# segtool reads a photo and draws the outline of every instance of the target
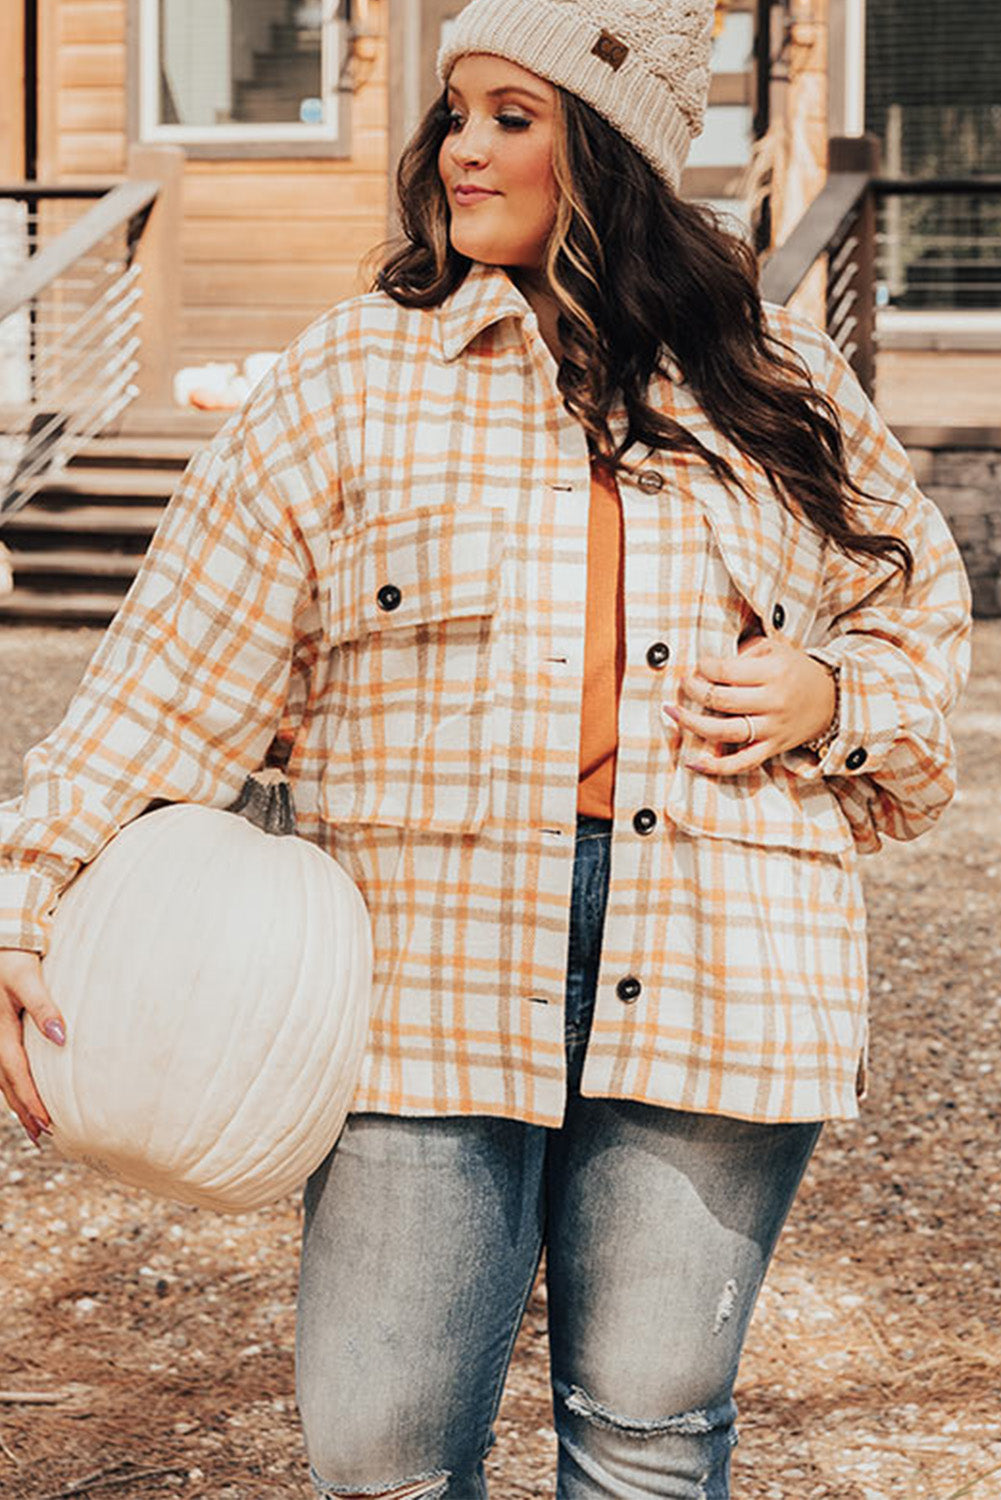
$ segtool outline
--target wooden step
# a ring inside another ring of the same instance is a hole
[[[32,503],[4,519],[0,531],[0,536],[8,538],[24,532],[45,532],[62,533],[83,532],[102,535],[122,534],[148,536],[154,531],[163,514],[163,508],[141,504],[126,506],[76,506],[63,510],[46,510]]]
[[[158,440],[165,438],[180,438],[191,441],[195,447],[208,443],[228,418],[234,414],[230,411],[203,412],[191,407],[149,407],[129,406],[102,437],[103,442],[108,436],[140,437]]]
[[[104,625],[110,621],[121,605],[123,594],[70,592],[46,593],[16,588],[13,592],[0,599],[0,619],[28,622],[33,621],[68,625],[85,624]]]
[[[134,465],[141,468],[175,469],[186,466],[201,445],[198,440],[176,436],[148,437],[113,435],[92,439],[76,453],[71,464],[71,470],[78,466]]]
[[[203,424],[196,413],[140,425],[123,424],[90,440],[59,475],[49,477],[27,505],[0,520],[0,535],[8,543],[15,584],[13,592],[0,601],[0,620],[73,625],[109,623],[141,565],[149,543],[191,457],[209,443],[221,419],[216,413]]]
[[[37,493],[39,498],[72,497],[101,497],[127,500],[156,499],[169,499],[178,482],[177,470],[161,469],[140,469],[88,466],[70,467],[48,480]]]
[[[103,551],[89,551],[82,549],[44,551],[25,551],[12,553],[15,583],[26,577],[69,574],[95,577],[133,579],[143,558],[143,553],[131,554]]]

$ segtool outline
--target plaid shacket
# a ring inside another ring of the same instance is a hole
[[[0,806],[0,944],[44,951],[52,906],[76,870],[154,799],[227,806],[264,761],[288,768],[301,833],[331,853],[359,884],[371,914],[375,945],[375,1015],[354,1109],[406,1114],[491,1114],[557,1126],[564,1107],[563,1007],[578,778],[591,465],[583,428],[564,410],[535,314],[504,271],[475,262],[464,284],[437,309],[404,309],[378,291],[342,302],[306,329],[181,479],[133,587],[101,642],[62,723],[26,756],[24,795]],[[633,448],[619,482],[624,514],[626,640],[609,897],[584,1092],[770,1122],[856,1116],[866,1044],[865,928],[856,854],[927,829],[952,796],[954,752],[944,719],[968,672],[970,592],[957,550],[937,509],[917,488],[907,460],[830,339],[806,321],[769,304],[765,315],[841,411],[853,475],[878,498],[867,523],[907,538],[917,565],[907,592],[890,565],[845,558],[779,504],[762,472],[714,430],[677,372],[654,379],[649,398],[728,458],[752,494],[730,493],[703,460]],[[840,666],[841,731],[822,759],[798,750],[729,781],[685,768],[682,736],[660,710],[702,655],[730,653],[755,617],[765,630]]]

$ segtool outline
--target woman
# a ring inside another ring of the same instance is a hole
[[[376,941],[376,1015],[354,1109],[337,1146],[306,1186],[296,1385],[318,1495],[469,1499],[486,1494],[482,1467],[513,1341],[545,1245],[560,1500],[605,1496],[727,1497],[738,1357],[771,1253],[825,1119],[857,1116],[865,1051],[864,925],[855,853],[927,827],[951,798],[953,754],[944,719],[968,671],[969,591],[948,530],[834,345],[806,321],[759,302],[752,253],[675,190],[707,100],[710,0],[472,0],[438,55],[444,92],[411,141],[398,172],[405,242],[382,266],[374,291],[343,303],[305,332],[182,480],[141,572],[61,726],[27,757],[25,796],[3,811],[2,954],[4,1094],[34,1137],[47,1120],[20,1046],[22,1014],[61,1037],[38,972],[50,908],[77,867],[155,798],[226,805],[262,760],[287,767],[302,831],[336,856],[366,894]]]

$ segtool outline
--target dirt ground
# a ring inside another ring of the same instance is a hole
[[[873,999],[872,1086],[862,1122],[826,1127],[761,1298],[738,1385],[742,1438],[734,1460],[734,1500],[996,1500],[1001,1494],[1001,1160],[999,1145],[1001,1050],[1001,621],[977,626],[974,679],[954,720],[961,751],[961,792],[940,825],[915,844],[890,846],[867,866]],[[34,1148],[4,1110],[0,1119],[0,1494],[8,1500],[178,1495],[188,1500],[279,1500],[310,1495],[293,1396],[293,1328],[300,1213],[296,1198],[245,1218],[226,1219],[116,1190],[91,1173]],[[21,753],[56,721],[98,637],[96,632],[6,628],[0,636],[0,797],[17,791]],[[551,1496],[554,1444],[547,1387],[544,1295],[537,1288],[523,1325],[489,1463],[493,1500]]]

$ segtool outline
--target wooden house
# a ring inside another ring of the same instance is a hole
[[[393,229],[391,174],[402,145],[435,94],[434,59],[443,29],[462,7],[459,0],[109,0],[10,0],[0,18],[1,179],[28,177],[66,185],[111,181],[127,175],[171,177],[171,155],[178,154],[177,178],[167,209],[177,220],[170,241],[177,259],[174,367],[203,360],[237,358],[253,351],[280,348],[322,308],[362,289],[358,261]],[[727,72],[716,81],[710,132],[723,138],[722,154],[700,148],[687,187],[698,196],[726,198],[729,179],[747,160],[753,108],[752,43],[754,0],[728,0],[720,9]]]
[[[38,247],[89,205],[82,195],[131,183],[130,217],[122,220],[123,265],[137,257],[142,293],[137,373],[112,428],[49,484],[37,503],[4,516],[4,537],[14,554],[17,598],[0,612],[106,619],[131,575],[181,466],[221,419],[174,404],[173,377],[185,366],[279,350],[324,309],[366,288],[366,256],[396,231],[394,172],[401,150],[437,91],[435,52],[464,0],[5,0],[0,7],[0,409],[6,402],[4,328],[37,354],[37,294],[21,286],[23,322],[3,316],[5,233],[23,209]],[[856,138],[878,116],[884,153],[894,142],[898,0],[717,0],[712,84],[704,131],[693,145],[681,191],[730,213],[763,253],[779,246],[803,266],[785,293],[812,317],[831,326],[830,248],[860,246],[865,293],[848,298],[848,320],[862,318],[866,379],[872,384],[876,301],[901,281],[903,261],[886,253],[902,211],[886,202],[881,266],[876,269],[876,193],[868,189],[875,159]],[[912,420],[926,395],[942,416],[942,337],[968,341],[954,356],[963,421],[972,422],[996,389],[998,330],[977,310],[968,326],[952,316],[947,336],[935,327],[934,369],[920,348],[891,346],[927,335],[889,326],[890,307],[881,312],[880,402],[898,420]],[[993,61],[1001,52],[1001,12],[991,21],[971,54],[986,59],[976,75],[989,103]],[[961,136],[985,141],[981,155],[952,170],[992,170],[991,112],[985,102]],[[24,426],[59,436],[59,422],[33,394]],[[956,240],[964,274],[973,249],[986,258],[976,225]],[[956,137],[945,101],[930,138],[936,150]],[[950,86],[962,96],[971,59],[959,48]],[[0,482],[5,446],[18,443],[0,419]],[[33,181],[61,196],[31,199]],[[849,234],[857,212],[868,215],[862,235]],[[918,0],[931,27],[937,0]],[[836,157],[827,148],[832,137],[849,137]],[[69,577],[80,607],[66,605]],[[960,0],[972,13],[987,0]]]
[[[129,403],[96,441],[4,521],[4,536],[14,552],[16,589],[0,612],[83,619],[107,619],[128,581],[183,464],[221,419],[173,404],[173,379],[182,367],[281,349],[323,309],[365,288],[362,259],[396,230],[393,177],[400,152],[437,90],[434,55],[463,0],[7,0],[0,11],[0,181],[47,184],[81,192],[132,180],[158,183],[157,197],[138,245],[142,289],[139,372]],[[718,0],[712,89],[705,131],[693,149],[682,191],[712,201],[748,224],[747,169],[769,95],[758,38],[770,0]],[[90,204],[60,198],[28,205],[39,245]],[[60,431],[36,402],[32,425]],[[0,347],[0,406],[5,398]]]

